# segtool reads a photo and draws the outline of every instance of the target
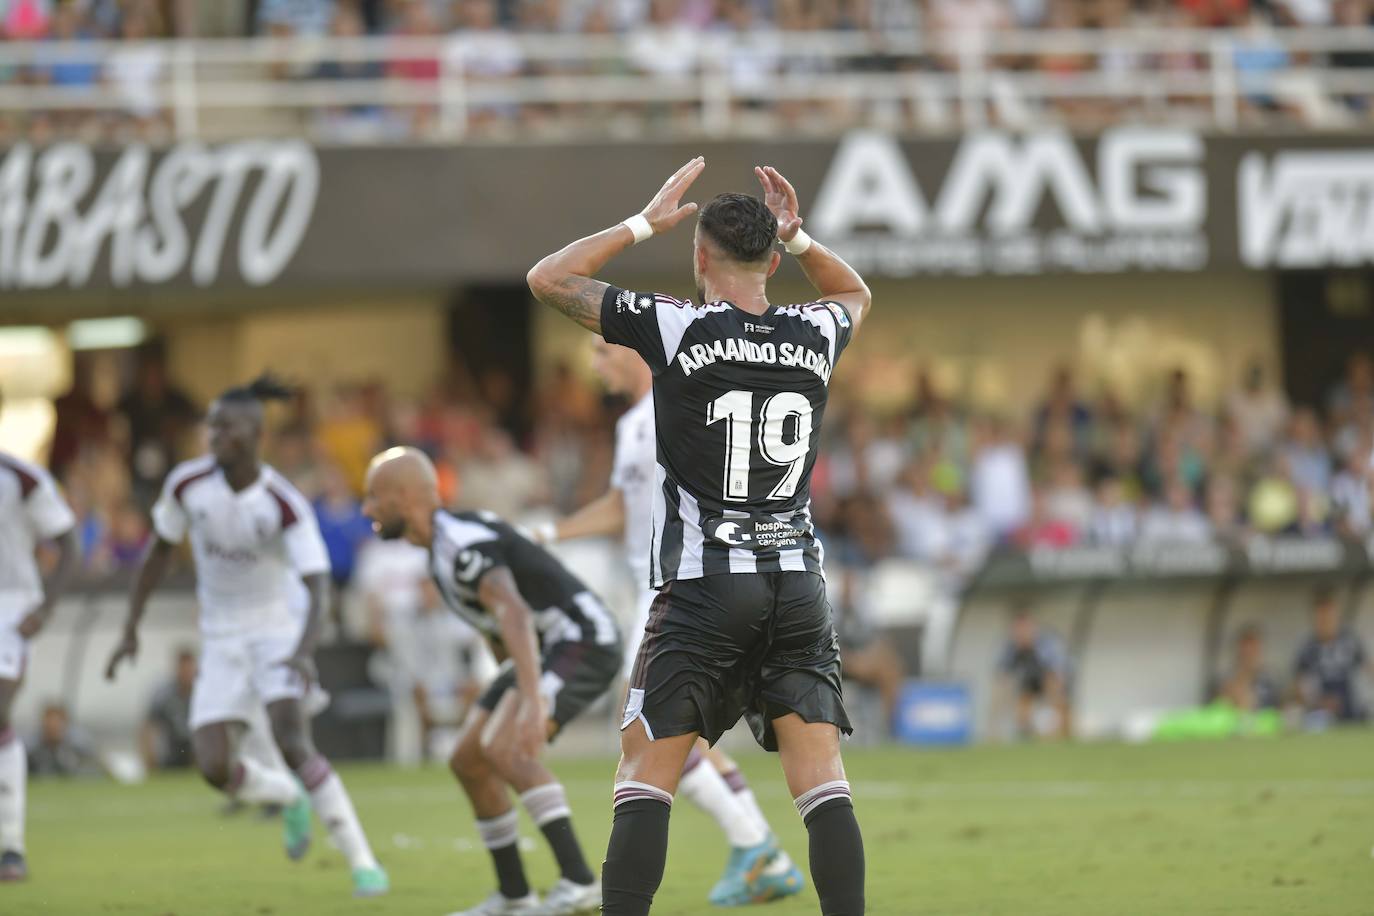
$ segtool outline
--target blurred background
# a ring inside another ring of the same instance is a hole
[[[137,667],[111,687],[98,670],[118,633],[130,573],[148,539],[147,512],[172,464],[201,450],[200,415],[218,392],[269,368],[301,386],[295,403],[270,411],[267,458],[316,502],[338,585],[320,671],[334,701],[315,721],[326,754],[416,762],[441,752],[491,662],[464,627],[440,608],[414,552],[372,540],[358,505],[365,462],[382,446],[416,443],[437,460],[446,502],[533,523],[573,510],[607,488],[614,422],[626,404],[605,394],[590,370],[588,334],[530,300],[523,273],[546,252],[636,211],[684,159],[707,155],[697,197],[752,188],[752,164],[773,163],[798,185],[809,230],[854,261],[874,289],[875,310],[839,368],[813,490],[859,730],[855,741],[921,744],[1323,728],[1364,719],[1368,668],[1360,637],[1372,638],[1370,456],[1374,432],[1374,19],[1366,0],[0,0],[0,447],[51,466],[82,521],[83,581],[36,644],[16,717],[44,772],[96,771],[109,752],[137,750],[146,766],[183,765],[197,620],[189,575],[158,593]],[[692,296],[686,232],[637,247],[605,273],[618,284]],[[632,595],[618,544],[587,542],[558,549],[626,617]],[[609,708],[559,744],[600,752],[615,746]],[[771,287],[775,303],[811,298],[797,267],[786,263]]]

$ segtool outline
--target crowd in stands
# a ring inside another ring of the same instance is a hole
[[[74,108],[9,118],[0,110],[0,134],[27,133],[41,139],[73,133],[99,136],[110,130],[156,134],[169,126],[159,89],[172,76],[173,58],[157,38],[267,36],[304,42],[289,60],[264,65],[265,75],[285,80],[369,80],[384,77],[400,84],[433,84],[445,68],[458,68],[473,84],[493,86],[514,76],[595,75],[642,76],[666,83],[689,81],[709,62],[719,60],[742,113],[766,109],[797,129],[816,123],[829,129],[876,114],[835,99],[809,106],[769,99],[775,76],[823,74],[839,68],[859,72],[949,72],[970,58],[996,72],[1037,72],[1058,78],[1096,74],[1106,81],[1143,69],[1164,74],[1202,74],[1209,65],[1206,54],[1187,49],[1147,54],[1105,41],[1097,52],[994,53],[988,38],[1001,30],[1142,29],[1241,29],[1231,51],[1244,112],[1312,118],[1302,91],[1288,97],[1269,83],[1272,74],[1303,67],[1374,68],[1374,43],[1317,54],[1289,50],[1271,37],[1274,27],[1369,27],[1374,20],[1372,0],[0,0],[0,48],[4,42],[123,40],[128,46],[99,61],[48,51],[31,64],[0,67],[0,85],[56,87],[76,94],[103,85],[116,94],[122,114],[99,118]],[[623,105],[520,104],[514,96],[501,95],[467,106],[474,131],[612,123],[628,109]],[[311,115],[319,131],[409,135],[433,129],[437,116],[431,104],[386,109],[375,102],[320,108]],[[925,47],[917,53],[896,48],[847,59],[788,49],[784,33],[825,29],[881,36],[896,32],[920,34]],[[381,59],[331,59],[308,44],[323,37],[352,38],[364,36],[447,37],[442,59],[399,52]],[[530,56],[513,37],[518,34],[611,36],[623,39],[616,57],[560,60]],[[1054,100],[1051,116],[1100,122],[1125,115],[1127,101],[1069,97]],[[1349,114],[1369,115],[1369,93],[1335,97]],[[694,117],[694,106],[649,105],[649,113],[659,118]]]
[[[1286,647],[1287,670],[1273,665],[1274,656],[1267,651],[1265,629],[1257,622],[1246,622],[1233,632],[1225,659],[1217,667],[1204,702],[1220,704],[1240,714],[1282,713],[1292,727],[1319,731],[1336,724],[1367,721],[1369,711],[1361,683],[1374,674],[1374,664],[1342,608],[1342,593],[1323,585],[1312,594],[1309,631],[1296,644]],[[994,728],[999,732],[1021,738],[1070,736],[1075,660],[1060,633],[1043,625],[1031,608],[1023,605],[1014,611],[1009,624],[1006,642],[996,665],[998,685]]]
[[[1171,371],[1154,406],[1130,411],[1106,387],[1087,395],[1067,367],[1055,368],[1034,408],[1022,417],[975,411],[918,377],[910,404],[881,413],[853,404],[835,405],[813,477],[814,516],[841,561],[861,568],[891,557],[920,561],[960,579],[976,571],[993,549],[1045,550],[1081,546],[1222,543],[1240,547],[1252,535],[1301,535],[1364,539],[1371,533],[1370,454],[1374,439],[1374,359],[1357,351],[1321,405],[1293,405],[1257,363],[1214,408],[1197,404],[1185,370]],[[353,576],[358,545],[371,535],[358,503],[369,456],[391,443],[419,444],[438,462],[444,499],[454,508],[485,508],[518,520],[540,512],[567,513],[603,492],[609,469],[614,420],[623,406],[561,364],[526,398],[505,397],[515,386],[507,379],[441,383],[421,400],[391,397],[380,382],[361,380],[326,391],[304,390],[288,410],[274,414],[267,454],[315,502],[340,586]],[[199,407],[168,378],[160,356],[151,351],[132,369],[130,389],[106,408],[98,405],[80,369],[70,392],[56,401],[56,427],[49,460],[79,515],[87,564],[97,574],[136,564],[148,532],[146,515],[171,464],[197,450]]]

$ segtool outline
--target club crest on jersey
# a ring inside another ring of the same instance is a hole
[[[829,301],[822,303],[833,315],[839,327],[847,329],[850,325],[850,321],[849,317],[845,311],[839,304]]]
[[[648,295],[637,295],[633,292],[628,290],[622,290],[616,298],[617,312],[622,313],[626,311],[636,315],[641,314],[653,307],[655,303],[653,297]]]

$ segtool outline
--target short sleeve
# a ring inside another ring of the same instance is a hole
[[[288,562],[294,571],[303,578],[311,576],[330,573],[331,567],[326,546],[313,507],[292,487],[275,484],[269,487],[269,491],[275,499],[281,514],[281,531]]]
[[[38,484],[30,493],[25,501],[26,509],[32,527],[41,539],[53,539],[65,534],[75,526],[76,520],[72,511],[60,494],[52,477],[44,473],[38,480]]]
[[[189,518],[175,491],[173,476],[169,476],[158,499],[154,505],[151,512],[153,527],[158,537],[165,542],[176,544],[181,542],[185,539],[189,525]]]
[[[454,578],[457,583],[475,589],[484,576],[490,571],[509,565],[508,553],[502,541],[498,538],[471,544],[457,552],[454,562]]]
[[[830,300],[824,300],[819,303],[824,308],[833,332],[834,356],[833,362],[837,362],[851,340],[853,331],[853,321],[848,310],[843,304]]]
[[[637,292],[609,286],[603,296],[601,311],[601,333],[606,342],[633,348],[644,358],[655,374],[661,373],[676,354],[686,328],[697,316],[691,304],[662,294]]]

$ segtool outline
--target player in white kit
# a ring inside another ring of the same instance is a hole
[[[79,552],[75,532],[75,517],[59,493],[51,476],[45,470],[0,452],[0,882],[17,881],[27,877],[24,840],[27,763],[24,745],[15,733],[10,720],[10,710],[23,678],[27,655],[27,641],[41,630],[71,577]],[[46,583],[42,579],[35,552],[39,542],[54,541],[60,553],[55,567]]]
[[[123,637],[108,663],[107,676],[112,679],[121,661],[137,656],[137,629],[150,596],[169,568],[177,545],[189,535],[196,566],[203,646],[190,709],[194,756],[201,774],[214,788],[247,802],[283,804],[287,854],[299,860],[309,847],[312,805],[351,867],[355,896],[376,896],[389,890],[388,878],[375,859],[346,790],[326,759],[315,750],[302,702],[315,676],[313,654],[329,579],[329,561],[312,507],[282,475],[258,459],[265,399],[289,398],[291,391],[265,377],[248,386],[227,391],[211,407],[207,420],[211,454],[179,465],[168,476],[152,514],[156,536],[138,573]],[[256,707],[265,707],[275,741],[296,778],[237,753],[236,744]],[[295,607],[302,590],[308,590],[308,612],[303,621]]]
[[[617,422],[611,486],[604,495],[568,517],[536,529],[536,539],[546,542],[592,536],[623,535],[627,561],[638,588],[634,618],[625,629],[626,673],[632,668],[657,591],[649,587],[652,497],[655,483],[656,443],[651,370],[635,350],[594,339],[595,368],[610,392],[630,398],[632,405]],[[799,893],[803,887],[802,873],[776,844],[771,829],[735,761],[700,738],[684,767],[679,789],[717,822],[732,847],[725,873],[707,897],[715,906],[735,906],[766,901]]]

